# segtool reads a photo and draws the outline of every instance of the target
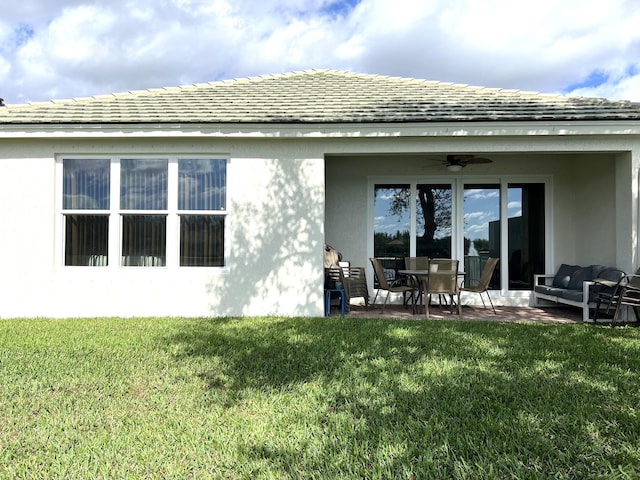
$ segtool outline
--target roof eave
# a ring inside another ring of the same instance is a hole
[[[613,134],[640,135],[640,119],[616,120],[552,120],[496,121],[486,120],[460,121],[346,122],[287,122],[271,123],[255,122],[217,123],[201,122],[151,123],[147,122],[67,123],[0,123],[0,138],[100,138],[215,137],[274,138],[334,137],[373,137],[437,136],[536,135],[592,135]]]

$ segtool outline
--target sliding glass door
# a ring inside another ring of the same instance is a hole
[[[484,266],[489,257],[500,258],[500,208],[501,188],[500,184],[476,184],[470,183],[464,185],[463,199],[463,242],[464,258],[465,286],[474,287],[478,284]],[[499,269],[496,270],[490,284],[492,289],[500,289]]]
[[[490,182],[455,179],[449,182],[409,181],[405,183],[374,183],[373,255],[382,259],[387,269],[400,269],[406,256],[427,256],[433,258],[458,258],[465,273],[465,286],[476,286],[488,257],[497,258],[501,260],[490,282],[490,288],[496,290],[531,290],[533,286],[533,273],[545,271],[545,211],[545,182],[510,182],[505,178]]]
[[[509,225],[508,229],[509,281],[508,290],[531,290],[533,286],[533,274],[545,271],[545,199],[544,184],[538,183],[508,183],[509,210],[508,219]]]
[[[452,184],[418,184],[416,198],[416,217],[415,256],[426,256],[432,258],[452,258]]]
[[[380,262],[388,279],[394,279],[398,269],[404,268],[404,257],[410,256],[411,208],[410,210],[411,184],[376,184],[374,190],[374,229],[373,254]]]

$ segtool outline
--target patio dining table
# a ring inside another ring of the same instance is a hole
[[[430,273],[434,273],[443,274],[452,273],[452,270],[439,270],[432,272],[428,269],[401,269],[397,271],[399,274],[414,278],[419,288],[420,296],[424,295],[425,297],[429,294],[425,290],[426,280]],[[464,271],[458,270],[457,275],[464,282],[465,273]]]

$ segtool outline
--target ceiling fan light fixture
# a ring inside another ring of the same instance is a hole
[[[461,164],[448,164],[446,168],[447,168],[448,171],[453,172],[458,172],[462,171],[463,167]]]

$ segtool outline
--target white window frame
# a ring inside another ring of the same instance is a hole
[[[113,271],[113,269],[154,271],[161,270],[194,270],[211,272],[228,272],[230,260],[229,220],[228,195],[230,158],[228,154],[188,154],[174,155],[124,154],[115,156],[99,155],[57,154],[55,160],[56,186],[55,190],[56,230],[56,265],[65,270]],[[218,211],[202,210],[178,210],[178,163],[180,159],[207,160],[215,159],[224,160],[227,165],[225,210]],[[168,160],[168,171],[167,210],[120,210],[120,163],[122,159],[161,160]],[[63,163],[64,159],[91,160],[110,160],[110,204],[108,210],[64,210],[63,205],[63,184],[64,176]],[[121,265],[123,218],[125,214],[167,215],[166,232],[166,265],[162,267],[134,267]],[[74,214],[103,214],[109,216],[108,256],[109,264],[105,267],[81,266],[65,266],[65,215]],[[180,214],[207,215],[225,216],[224,227],[224,266],[180,266]]]
[[[452,240],[452,258],[462,258],[464,251],[464,239],[462,233],[464,229],[463,208],[464,185],[476,183],[492,183],[500,185],[500,221],[507,221],[508,184],[513,183],[542,183],[545,187],[545,259],[547,272],[551,270],[553,263],[553,230],[552,205],[553,177],[548,175],[486,176],[456,175],[458,176],[368,176],[367,256],[372,258],[374,250],[373,240],[374,236],[373,216],[374,212],[374,195],[375,185],[382,184],[404,184],[409,185],[411,192],[410,205],[416,205],[417,185],[433,183],[451,184],[453,197],[451,230]],[[499,262],[501,283],[500,295],[511,297],[526,297],[530,296],[530,291],[508,290],[508,262]],[[415,208],[410,211],[410,255],[415,256],[416,217]],[[508,258],[508,230],[502,227],[500,245],[500,258]],[[373,275],[372,270],[368,275]]]

